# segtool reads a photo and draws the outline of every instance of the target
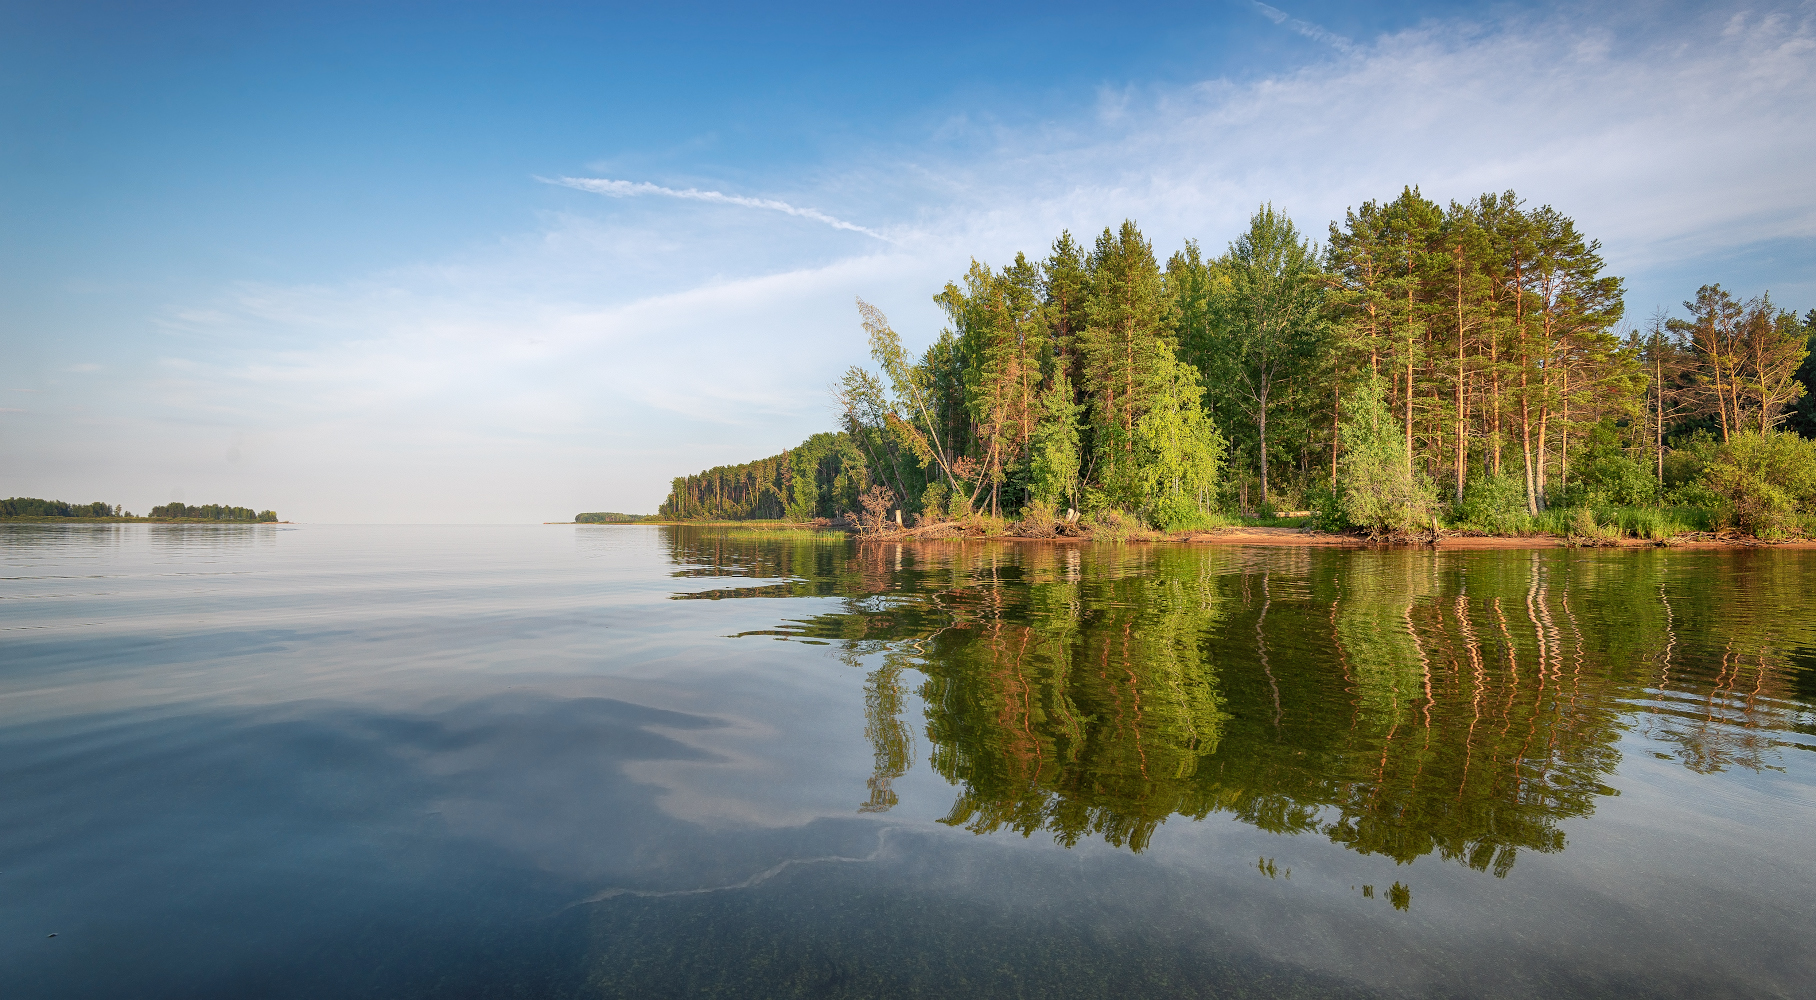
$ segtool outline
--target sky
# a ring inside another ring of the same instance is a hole
[[[1220,253],[1264,201],[1286,212],[1315,240],[1348,208],[1413,186],[1440,203],[1507,189],[1573,216],[1625,282],[1628,323],[1641,324],[1711,282],[1803,312],[1816,303],[1816,2],[1712,5],[1630,4],[1261,3],[824,5],[86,2],[0,4],[0,495],[118,503],[138,513],[171,500],[251,506],[307,522],[537,522],[589,511],[653,512],[676,475],[774,454],[836,424],[828,387],[847,366],[868,362],[854,298],[878,304],[913,348],[936,338],[944,320],[931,297],[975,258],[996,265],[1134,218],[1163,258],[1191,239]]]

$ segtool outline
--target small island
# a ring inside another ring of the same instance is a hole
[[[79,521],[85,522],[200,523],[273,523],[280,519],[275,511],[220,504],[188,505],[178,502],[153,507],[147,516],[134,515],[122,506],[98,501],[86,504],[35,498],[12,497],[0,501],[0,521],[51,522]]]
[[[656,520],[658,515],[649,515],[627,514],[612,512],[577,513],[572,523],[581,524],[632,524]]]

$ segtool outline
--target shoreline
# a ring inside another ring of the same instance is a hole
[[[666,521],[652,520],[625,524],[596,524],[576,522],[544,522],[589,527],[613,527],[655,525],[730,528],[753,531],[813,531],[848,535],[861,541],[896,543],[999,541],[1005,542],[1074,544],[1100,542],[1198,544],[1267,547],[1376,548],[1431,548],[1439,550],[1504,550],[1566,548],[1639,550],[1646,549],[1695,550],[1781,549],[1816,550],[1816,539],[1763,540],[1751,537],[1700,532],[1661,541],[1636,538],[1576,542],[1567,537],[1547,534],[1523,535],[1440,534],[1434,539],[1371,539],[1360,535],[1330,534],[1305,528],[1234,526],[1212,530],[1120,538],[1095,538],[1088,534],[1039,536],[974,533],[952,522],[869,535],[804,522]]]
[[[92,524],[152,523],[163,524],[196,524],[234,526],[243,526],[265,524],[292,524],[288,521],[231,521],[195,518],[110,517],[96,518],[48,516],[18,516],[0,517],[0,523]]]

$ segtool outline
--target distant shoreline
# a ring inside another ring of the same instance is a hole
[[[19,516],[0,516],[0,523],[49,523],[66,524],[152,523],[193,524],[236,526],[267,524],[289,524],[293,522],[285,521],[225,520],[194,518],[161,518],[134,516],[98,517]]]

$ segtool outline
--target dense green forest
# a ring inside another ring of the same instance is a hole
[[[1162,263],[1133,221],[1102,232],[1088,249],[1064,232],[1039,261],[1020,254],[1000,269],[978,262],[935,296],[951,323],[919,357],[911,356],[880,311],[859,301],[876,369],[851,368],[837,390],[843,429],[772,458],[677,479],[662,513],[675,518],[806,518],[891,504],[932,517],[1119,510],[1169,530],[1214,522],[1220,516],[1313,508],[1322,524],[1385,531],[1422,529],[1439,522],[1509,531],[1573,508],[1686,510],[1682,523],[1721,520],[1766,536],[1799,531],[1816,511],[1816,400],[1811,398],[1816,309],[1799,318],[1763,294],[1743,299],[1714,283],[1697,289],[1677,316],[1661,312],[1636,326],[1623,316],[1621,279],[1606,273],[1599,244],[1553,207],[1528,208],[1512,191],[1441,206],[1409,187],[1396,198],[1351,209],[1320,246],[1269,205],[1215,258],[1191,241]]]
[[[629,524],[654,519],[649,515],[637,515],[612,512],[577,513],[574,517],[574,523],[589,524]]]
[[[153,518],[186,519],[218,521],[263,522],[274,522],[279,519],[275,511],[255,511],[249,508],[226,505],[211,504],[198,506],[173,502],[169,504],[152,508],[149,516]]]
[[[106,518],[131,516],[118,506],[97,501],[85,504],[73,504],[65,501],[15,497],[0,501],[0,517],[57,517],[80,518]]]
[[[14,497],[0,501],[0,517],[38,518],[49,517],[91,519],[136,518],[121,506],[97,502],[86,504],[72,504],[64,501]],[[174,502],[167,505],[154,507],[148,515],[149,519],[168,519],[249,522],[275,522],[279,518],[274,511],[255,511],[249,508],[221,505],[188,506]]]
[[[738,465],[718,467],[674,480],[669,496],[659,508],[661,517],[672,519],[707,520],[789,519],[803,521],[819,517],[831,518],[858,509],[860,494],[874,482],[865,458],[849,433],[817,433],[795,448],[764,459]]]

